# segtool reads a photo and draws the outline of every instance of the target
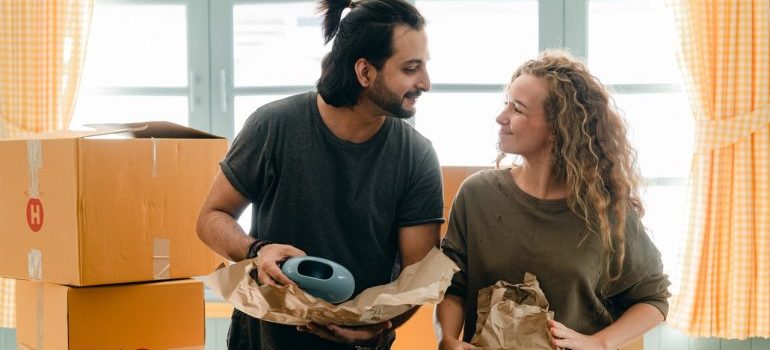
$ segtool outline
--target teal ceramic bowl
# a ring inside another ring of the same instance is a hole
[[[283,273],[303,290],[312,295],[334,304],[341,303],[347,300],[352,296],[355,286],[354,278],[351,272],[341,265],[337,263],[323,258],[307,256],[301,257],[293,257],[284,262],[281,268]]]

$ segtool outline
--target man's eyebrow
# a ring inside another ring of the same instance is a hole
[[[417,64],[423,64],[425,61],[421,59],[413,59],[406,61],[402,63],[402,65]]]

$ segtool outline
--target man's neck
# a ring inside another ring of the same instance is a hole
[[[359,103],[351,107],[335,107],[328,104],[324,101],[319,93],[317,96],[317,103],[323,122],[335,136],[341,139],[355,143],[362,143],[368,141],[377,133],[384,123],[386,117],[380,113],[377,113],[377,108],[370,103],[365,101],[359,101]]]

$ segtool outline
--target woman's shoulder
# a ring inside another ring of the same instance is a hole
[[[475,191],[498,188],[502,181],[501,180],[506,173],[507,175],[507,169],[483,169],[467,177],[460,186],[460,191]]]

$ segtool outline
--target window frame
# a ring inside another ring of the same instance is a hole
[[[209,98],[203,94],[209,90],[209,39],[208,0],[97,0],[96,5],[141,5],[145,6],[162,5],[184,5],[186,9],[187,62],[187,86],[181,87],[106,87],[94,86],[81,88],[80,95],[101,96],[147,96],[152,97],[161,96],[187,97],[188,123],[191,127],[202,130],[210,130]]]
[[[233,14],[235,6],[243,4],[306,3],[310,6],[315,6],[318,0],[97,0],[97,4],[127,4],[152,5],[185,4],[187,8],[188,83],[186,87],[97,87],[80,90],[86,94],[112,96],[185,96],[188,100],[189,123],[191,127],[226,137],[230,141],[234,140],[235,108],[235,97],[242,96],[289,95],[315,89],[314,82],[310,81],[302,85],[283,85],[234,87],[234,29]],[[588,64],[589,26],[589,0],[538,0],[538,51],[550,48],[565,48]],[[643,84],[606,84],[607,88],[616,96],[661,93],[680,93],[684,91],[677,83],[647,83]],[[431,93],[488,93],[499,94],[504,88],[502,84],[433,83]],[[659,177],[647,175],[644,179],[647,188],[658,188],[687,191],[688,176]],[[250,220],[251,212],[248,208],[238,221],[242,223]],[[414,125],[420,117],[419,113],[408,121]],[[668,235],[672,233],[673,228],[669,228],[661,233]],[[407,0],[412,3],[436,0]],[[479,167],[472,165],[458,167],[470,169]],[[457,164],[446,168],[458,168]],[[650,234],[655,239],[655,231]]]

